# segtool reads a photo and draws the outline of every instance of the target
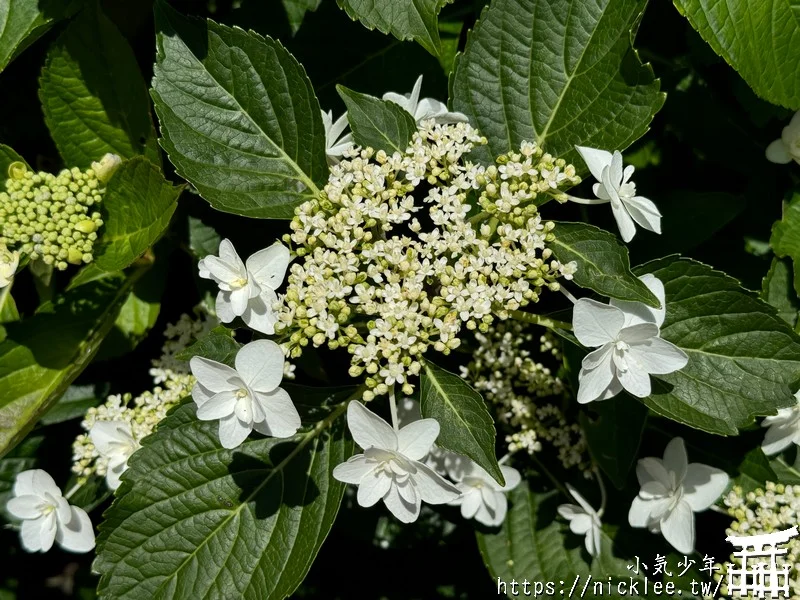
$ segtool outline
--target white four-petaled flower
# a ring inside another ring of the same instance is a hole
[[[721,496],[729,482],[729,477],[724,471],[699,463],[688,463],[685,446],[682,438],[673,438],[665,448],[663,459],[649,457],[638,460],[636,472],[641,488],[629,511],[629,522],[632,527],[647,528],[654,533],[661,532],[666,540],[681,553],[688,554],[694,551],[695,541],[694,513],[706,510]]]
[[[780,164],[786,164],[793,160],[800,164],[800,111],[797,111],[790,122],[782,131],[781,137],[770,144],[766,150],[766,157],[769,161]]]
[[[240,316],[250,328],[263,333],[273,334],[277,316],[273,306],[277,300],[276,290],[282,283],[290,261],[289,249],[278,242],[252,255],[243,263],[231,242],[226,239],[221,242],[218,256],[207,256],[199,261],[199,277],[214,280],[220,289],[216,301],[216,312],[220,321],[227,323]]]
[[[558,507],[558,514],[567,520],[571,531],[576,534],[585,536],[585,546],[589,554],[595,557],[599,556],[601,548],[601,537],[602,525],[600,516],[575,488],[566,483],[568,491],[578,504],[563,504]]]
[[[461,507],[461,515],[466,519],[474,519],[480,523],[490,527],[498,526],[505,520],[508,504],[506,493],[514,489],[522,481],[518,470],[502,464],[500,468],[505,480],[505,485],[501,486],[490,474],[472,460],[466,457],[459,457],[448,469],[450,478],[457,482],[456,486],[462,495],[449,503]]]
[[[649,273],[640,278],[661,302],[662,309],[653,309],[641,303],[612,300],[607,304],[584,298],[577,301],[574,307],[573,318],[574,333],[583,346],[600,348],[589,353],[583,360],[579,378],[578,403],[584,403],[611,398],[624,389],[635,396],[643,398],[651,394],[650,374],[667,374],[683,368],[688,363],[688,356],[680,349],[671,343],[660,338],[660,328],[665,316],[665,294],[662,282]]]
[[[776,454],[786,449],[793,443],[800,446],[800,390],[795,395],[796,402],[794,406],[779,409],[776,415],[765,418],[762,422],[762,427],[768,427],[762,446],[764,453],[768,455]]]
[[[5,246],[0,246],[0,289],[9,286],[12,282],[19,264],[19,253],[16,251],[8,251]]]
[[[645,229],[661,234],[660,219],[661,215],[654,203],[645,197],[636,195],[636,186],[630,179],[635,169],[631,164],[623,169],[622,154],[616,150],[613,154],[605,150],[576,146],[591,173],[598,182],[593,187],[593,191],[599,200],[589,200],[568,196],[570,200],[585,204],[611,203],[612,211],[624,242],[630,242],[636,234],[635,223]]]
[[[347,111],[334,122],[331,111],[326,112],[322,110],[322,118],[325,130],[326,146],[326,153],[329,165],[333,165],[339,162],[344,153],[354,147],[354,143],[352,133],[342,135],[348,126]]]
[[[235,358],[235,369],[221,363],[201,357],[193,357],[190,362],[191,371],[198,381],[192,391],[193,399],[198,406],[197,415],[200,420],[219,420],[219,436],[224,448],[235,448],[243,442],[253,429],[265,435],[281,438],[289,437],[295,434],[301,425],[300,417],[288,393],[279,387],[284,373],[284,355],[278,344],[269,340],[260,340],[249,343],[240,349]]]
[[[14,495],[7,503],[6,508],[11,515],[22,520],[21,529],[21,544],[27,552],[45,552],[51,548],[54,541],[66,550],[74,552],[86,552],[94,548],[95,538],[92,524],[87,514],[83,509],[70,505],[50,475],[43,470],[35,469],[22,472],[17,475],[13,490]]]
[[[422,75],[420,75],[416,81],[412,91],[410,94],[403,95],[392,92],[388,92],[383,95],[383,100],[390,101],[400,106],[412,115],[416,122],[420,123],[424,120],[433,119],[436,124],[442,124],[462,122],[468,122],[467,116],[462,113],[456,112],[449,112],[445,104],[437,100],[430,98],[419,99],[422,82]]]
[[[106,473],[106,481],[109,488],[114,491],[119,487],[121,474],[127,469],[127,462],[130,457],[140,446],[139,442],[134,435],[130,423],[123,421],[97,421],[92,427],[89,434],[91,440],[100,455],[108,459],[108,465]]]
[[[439,425],[434,419],[419,419],[395,431],[388,423],[356,401],[351,401],[347,410],[348,426],[355,442],[365,451],[334,467],[333,475],[338,481],[358,485],[357,501],[360,506],[369,508],[381,500],[393,515],[404,523],[414,522],[418,518],[422,502],[433,504],[444,504],[459,497],[460,491],[421,461],[429,452],[439,434]]]

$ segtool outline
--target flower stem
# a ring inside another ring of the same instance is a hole
[[[392,385],[389,391],[390,408],[392,423],[394,430],[397,431],[399,430],[399,424],[398,420],[397,407],[395,395],[395,385]]]
[[[594,199],[587,199],[576,197],[571,195],[567,195],[569,200],[578,204],[587,205],[592,205],[605,204],[610,202],[610,200],[606,200],[598,198]]]
[[[555,330],[555,329],[572,330],[572,325],[566,322],[553,319],[539,315],[517,310],[508,312],[512,319],[530,324],[538,325]]]
[[[76,483],[73,487],[64,494],[64,499],[68,500],[81,488],[83,484],[81,483]]]
[[[601,505],[597,513],[598,517],[602,518],[607,504],[607,494],[604,482],[600,472],[596,465],[593,465],[593,472],[599,486],[601,495]]]
[[[572,294],[566,288],[562,286],[560,289],[561,293],[573,304],[577,304],[577,298]]]

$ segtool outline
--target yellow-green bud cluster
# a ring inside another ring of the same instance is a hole
[[[58,175],[30,171],[23,163],[13,163],[9,169],[9,177],[5,183],[5,191],[0,192],[0,244],[29,256],[31,260],[39,260],[60,270],[65,270],[69,264],[77,265],[91,262],[93,258],[93,247],[104,221],[96,206],[101,202],[105,188],[92,169],[82,171],[77,168],[61,171]]]

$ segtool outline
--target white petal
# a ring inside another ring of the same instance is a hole
[[[250,286],[245,286],[229,292],[230,303],[231,309],[237,317],[242,315],[246,311],[250,297]]]
[[[226,258],[228,259],[215,256],[207,256],[200,260],[198,265],[199,269],[199,274],[201,278],[211,279],[221,285],[227,286],[231,283],[243,278],[246,273],[244,266],[233,249],[234,257]],[[220,246],[220,252],[222,255],[224,245],[227,240],[223,240]]]
[[[705,510],[715,503],[724,492],[730,480],[728,475],[722,470],[698,463],[690,463],[683,481],[684,493],[683,499],[689,504],[693,511],[698,512]]]
[[[133,442],[133,436],[130,424],[124,421],[96,421],[89,432],[89,436],[92,442],[99,453],[104,456],[108,456],[117,453],[120,445],[128,445]]]
[[[602,531],[600,527],[594,522],[585,539],[585,546],[589,554],[594,557],[599,556],[601,547],[602,539],[601,540]]]
[[[602,180],[603,169],[611,164],[612,158],[612,154],[608,151],[586,147],[578,146],[574,146],[580,154],[592,174],[598,182]]]
[[[244,265],[230,240],[226,238],[221,241],[219,248],[219,257],[230,265],[234,266],[238,273],[244,273]]]
[[[640,343],[659,335],[659,327],[653,323],[639,323],[624,328],[620,331],[619,338],[629,344]]]
[[[256,253],[250,256],[247,260],[246,266],[248,271],[258,283],[265,287],[274,291],[283,283],[286,271],[291,260],[289,249],[280,243],[276,243],[271,246]]]
[[[221,322],[226,323],[233,321],[236,317],[230,298],[231,292],[221,290],[217,295],[215,306],[216,317],[217,316]]]
[[[573,504],[562,504],[557,507],[557,511],[560,516],[569,521],[574,519],[581,515],[586,515],[584,509],[577,505]]]
[[[351,401],[348,406],[347,413],[348,426],[354,440],[362,449],[375,448],[396,451],[398,446],[397,434],[385,421],[365,407],[359,401]]]
[[[416,489],[410,477],[409,479],[402,483],[395,482],[395,485],[401,498],[407,503],[411,505],[415,505],[419,499]]]
[[[376,463],[367,461],[363,453],[352,457],[347,461],[336,466],[333,471],[334,478],[342,482],[352,484],[358,484],[365,476],[373,471]]]
[[[72,515],[68,501],[62,496],[56,497],[56,516],[58,521],[65,524],[69,523],[72,517]]]
[[[592,370],[604,364],[608,364],[612,359],[611,354],[613,353],[614,347],[612,343],[607,343],[586,355],[583,359],[582,364],[582,368],[586,370]]]
[[[574,533],[580,535],[586,534],[590,529],[592,525],[592,520],[591,516],[585,513],[577,514],[569,523],[570,530]]]
[[[637,528],[643,528],[648,526],[650,519],[654,501],[650,500],[645,500],[638,496],[633,499],[628,515],[628,521],[631,526]]]
[[[260,392],[269,392],[277,388],[282,382],[285,358],[283,352],[278,344],[270,340],[258,340],[247,344],[238,351],[235,360],[236,371],[240,374],[243,381],[253,390]]]
[[[415,504],[410,504],[404,501],[400,495],[396,486],[392,486],[384,498],[384,503],[388,510],[399,520],[404,523],[410,523],[416,521],[419,515],[421,504],[419,498]]]
[[[338,139],[348,126],[348,113],[345,111],[337,120],[330,125],[330,135],[332,140]]]
[[[480,506],[475,516],[475,520],[484,525],[491,527],[496,527],[502,524],[507,513],[507,498],[502,494],[497,493],[496,496],[496,505],[492,510],[484,504]]]
[[[661,234],[661,215],[656,206],[651,200],[641,196],[633,196],[635,197],[621,199],[632,219],[641,227],[657,234]]]
[[[461,513],[463,518],[468,519],[474,518],[480,507],[483,501],[480,492],[475,488],[465,489],[461,501]]]
[[[682,482],[686,475],[688,467],[688,459],[684,441],[681,437],[675,437],[667,445],[664,452],[663,460],[663,464],[666,469],[674,474],[678,483]]]
[[[694,519],[694,515],[688,503],[684,501],[680,501],[670,513],[660,523],[662,533],[665,539],[676,549],[680,552],[685,555],[691,554],[694,550],[695,538]]]
[[[234,414],[220,420],[219,425],[219,435],[221,444],[224,448],[231,449],[238,447],[248,436],[252,430],[252,426],[241,422]]]
[[[660,481],[654,480],[643,483],[638,495],[645,500],[656,499],[660,499],[671,495],[671,490]]]
[[[241,379],[237,372],[233,368],[218,362],[205,358],[196,356],[191,358],[190,363],[190,367],[193,374],[201,385],[211,392],[218,393],[224,391],[235,391],[243,387]]]
[[[574,487],[567,483],[566,485],[569,492],[578,503],[585,513],[591,516],[597,513],[592,507],[578,491]]]
[[[633,219],[632,219],[625,206],[620,202],[616,203],[612,202],[612,212],[620,232],[620,234],[624,242],[629,243],[634,238],[636,231]]]
[[[575,335],[584,346],[593,347],[601,346],[611,341],[615,340],[624,323],[624,314],[618,308],[589,299],[582,298],[575,304],[573,312],[573,325]]]
[[[484,506],[488,507],[492,511],[494,511],[497,505],[497,497],[505,497],[502,493],[497,491],[488,485],[484,485],[483,487],[479,488]]]
[[[778,453],[789,447],[792,443],[796,443],[800,434],[800,423],[790,423],[788,424],[773,424],[767,431],[761,447],[764,453],[768,455],[773,455]]]
[[[237,397],[235,392],[231,391],[223,391],[213,396],[207,401],[199,405],[196,414],[198,419],[204,421],[221,419],[233,414],[237,403]]]
[[[434,419],[420,419],[401,428],[397,434],[398,445],[397,449],[400,453],[413,460],[420,460],[426,456],[430,451],[432,446],[439,434],[440,428],[438,422]]]
[[[362,507],[370,507],[385,497],[393,483],[391,477],[387,476],[383,471],[379,472],[372,471],[364,476],[359,483],[357,494],[357,502]]]
[[[208,402],[211,398],[215,396],[215,393],[209,390],[203,386],[199,383],[197,383],[192,387],[191,395],[196,404],[200,406]]]
[[[58,526],[58,522],[55,511],[41,517],[41,526],[39,530],[39,544],[42,550],[43,551],[47,551],[51,548],[56,536]],[[28,522],[27,520],[23,525]]]
[[[72,515],[68,524],[60,523],[59,524],[55,539],[63,549],[73,552],[87,552],[94,548],[95,544],[95,537],[92,523],[88,515],[83,509],[72,506],[71,509]]]
[[[505,485],[498,490],[505,492],[515,489],[521,481],[521,475],[517,470],[509,466],[501,465],[500,468],[505,480]],[[491,480],[495,486],[499,486],[492,478]]]
[[[6,511],[18,519],[35,519],[41,516],[41,509],[42,499],[36,495],[29,494],[11,498],[6,505]]]
[[[621,185],[623,177],[623,161],[621,153],[618,151],[613,151],[612,158],[607,171],[609,181],[615,190],[619,189]],[[604,180],[604,184],[608,187],[608,185]]]
[[[582,369],[579,373],[579,387],[577,399],[579,403],[584,404],[597,400],[604,399],[610,397],[607,393],[612,387],[618,391],[622,388],[614,385],[616,381],[615,369],[611,359],[613,354],[609,353],[607,362],[591,370]]]
[[[14,496],[33,495],[43,497],[46,492],[58,498],[62,495],[60,488],[55,483],[51,476],[46,471],[39,469],[34,469],[19,473],[16,477],[14,487]]]
[[[278,319],[278,315],[272,307],[277,299],[277,296],[274,291],[265,288],[259,296],[250,300],[241,318],[250,329],[270,335],[274,335],[274,326]]]
[[[654,336],[643,343],[631,345],[629,352],[633,359],[647,372],[653,374],[667,374],[681,369],[688,364],[688,355],[681,349],[669,342]]]
[[[429,504],[443,504],[451,501],[460,495],[460,491],[454,486],[434,471],[422,463],[414,461],[414,465],[417,469],[417,473],[412,475],[418,491],[422,500]]]
[[[419,119],[416,117],[423,76],[421,74],[416,81],[413,88],[408,101],[408,106],[407,110],[415,117],[415,121]]]
[[[666,488],[671,489],[673,483],[670,475],[662,460],[654,457],[646,457],[637,462],[636,472],[639,483],[643,486],[650,481],[658,481]]]
[[[263,423],[269,430],[269,434],[263,430],[262,423],[257,423],[256,428],[259,432],[279,438],[285,438],[293,436],[301,426],[301,418],[288,393],[283,388],[278,388],[268,393],[256,392],[256,400],[263,410],[265,415]]]
[[[392,102],[398,105],[402,108],[410,112],[409,109],[409,98],[403,95],[393,92],[386,92],[382,97],[383,100]]]
[[[776,414],[765,418],[761,423],[762,427],[770,427],[774,425],[781,425],[779,426],[791,425],[800,422],[800,402],[797,406],[781,408]]]
[[[20,535],[21,546],[28,552],[36,552],[49,550],[55,537],[55,519],[52,514],[47,516],[42,516],[34,520],[26,520],[21,524]],[[52,537],[48,546],[43,548],[43,542],[42,529],[47,525],[51,527]]]
[[[663,283],[656,277],[651,274],[645,274],[639,278],[657,298],[661,308],[656,309],[639,302],[633,302],[611,299],[609,304],[620,308],[625,314],[625,327],[644,322],[654,322],[660,327],[663,323],[666,311],[665,304],[665,291]]]
[[[110,460],[106,473],[106,483],[111,491],[118,489],[121,484],[121,475],[127,468],[127,459],[123,460],[116,460],[113,464]]]
[[[651,391],[651,387],[650,378],[647,372],[632,365],[627,371],[621,371],[617,370],[617,375],[620,382],[626,391],[635,396],[640,398],[644,398],[650,395]]]
[[[789,154],[781,138],[770,143],[766,149],[765,154],[766,158],[771,162],[779,164],[786,164],[791,162],[792,158]]]

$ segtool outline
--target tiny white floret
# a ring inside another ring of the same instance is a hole
[[[219,256],[207,256],[199,261],[199,276],[211,280],[218,284],[219,290],[216,301],[216,312],[219,319],[225,323],[231,322],[237,317],[241,317],[247,326],[257,331],[272,335],[278,318],[273,306],[278,301],[276,290],[282,283],[291,258],[289,250],[279,242],[250,256],[244,264],[240,258],[233,245],[227,238],[220,243]]]
[[[688,555],[694,551],[695,541],[695,530],[694,513],[704,511],[713,505],[725,490],[729,482],[729,476],[723,471],[698,462],[689,464],[683,439],[674,437],[665,448],[663,459],[649,457],[638,460],[636,472],[641,488],[629,511],[629,522],[632,527],[647,528],[654,533],[662,533],[667,542],[680,552]]]
[[[762,421],[761,425],[768,428],[762,444],[762,449],[766,455],[774,455],[786,449],[793,443],[800,446],[800,390],[795,395],[796,402],[794,406],[779,409],[776,415],[767,417]]]
[[[334,467],[333,475],[337,480],[358,486],[357,501],[360,506],[369,507],[382,500],[390,512],[400,521],[406,523],[414,522],[418,518],[422,501],[431,504],[444,504],[457,498],[460,494],[459,490],[429,467],[420,462],[430,451],[439,433],[439,423],[433,419],[420,419],[409,424],[396,431],[385,421],[355,400],[348,404],[347,417],[348,426],[354,441],[365,451]]]
[[[451,502],[450,505],[460,506],[462,517],[466,519],[474,519],[480,523],[489,527],[499,526],[505,519],[507,513],[508,503],[506,493],[517,487],[521,480],[520,473],[514,468],[504,465],[500,466],[506,485],[501,486],[492,476],[476,463],[467,457],[458,457],[461,459],[449,467],[449,476],[456,482],[456,486],[462,495]]]
[[[425,120],[432,119],[437,124],[468,122],[467,116],[458,112],[449,112],[446,105],[440,101],[430,98],[419,98],[423,78],[421,74],[416,81],[411,94],[400,95],[394,92],[386,92],[381,99],[395,103],[410,113],[418,124]]]
[[[625,389],[633,395],[642,398],[649,396],[651,392],[650,374],[666,374],[682,369],[688,362],[688,357],[681,349],[669,342],[660,338],[660,329],[665,317],[665,295],[663,283],[650,273],[640,278],[659,300],[662,308],[653,309],[642,303],[611,300],[609,305],[590,299],[582,298],[574,305],[573,320],[574,333],[583,346],[598,348],[584,357],[579,375],[578,403],[584,403],[611,398]]]
[[[222,446],[229,449],[237,447],[246,439],[253,429],[265,435],[280,438],[287,438],[295,434],[301,425],[300,417],[288,393],[279,386],[283,377],[285,357],[279,345],[270,340],[257,340],[246,345],[239,350],[235,358],[235,369],[221,363],[201,357],[193,357],[190,362],[191,371],[198,381],[191,392],[197,407],[197,415],[200,420],[219,420],[219,435]]]
[[[570,200],[586,204],[611,203],[612,211],[623,239],[626,243],[632,240],[636,232],[635,223],[647,230],[660,234],[661,230],[660,220],[661,215],[655,204],[645,197],[636,195],[636,187],[631,179],[635,169],[631,164],[623,169],[623,158],[619,151],[609,152],[605,150],[575,146],[598,183],[594,184],[593,191],[598,200],[586,200],[572,196],[567,196]]]
[[[780,164],[787,164],[793,160],[800,164],[800,111],[797,111],[790,122],[782,131],[781,137],[770,144],[766,150],[766,157],[769,161]]]
[[[89,433],[89,437],[100,455],[108,459],[108,465],[106,475],[107,486],[112,490],[116,490],[121,483],[120,476],[127,468],[128,459],[140,446],[139,442],[134,435],[130,423],[123,421],[96,421]]]
[[[589,554],[594,557],[599,556],[601,549],[601,541],[602,525],[600,516],[575,488],[569,484],[566,484],[569,494],[575,499],[578,504],[561,504],[557,510],[558,514],[568,521],[570,529],[574,534],[585,536],[585,546]]]
[[[18,473],[14,484],[13,496],[7,503],[6,508],[8,513],[22,521],[20,534],[22,547],[29,552],[47,552],[55,542],[65,550],[78,553],[90,551],[95,545],[95,537],[91,520],[83,509],[70,505],[50,475],[43,470],[35,469]]]

